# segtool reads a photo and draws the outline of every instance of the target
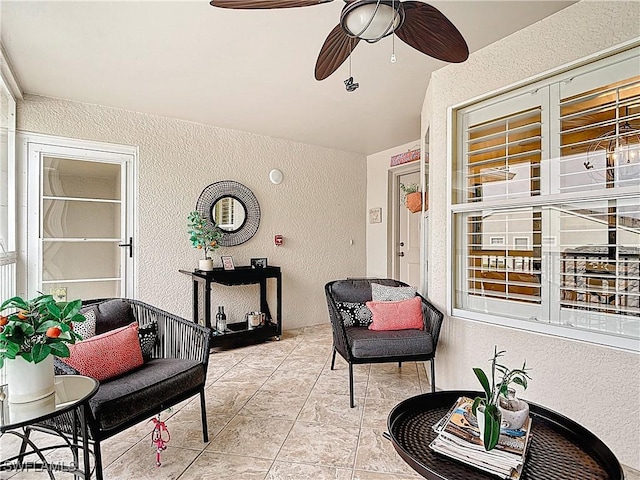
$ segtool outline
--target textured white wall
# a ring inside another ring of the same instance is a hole
[[[418,140],[367,156],[367,210],[378,207],[382,207],[382,222],[375,224],[369,223],[368,214],[366,227],[367,241],[366,259],[367,265],[367,276],[383,278],[389,276],[390,265],[387,256],[389,251],[389,221],[391,217],[389,207],[388,174],[391,169],[390,164],[391,157],[419,147],[421,142]]]
[[[191,280],[177,270],[195,268],[201,252],[190,247],[187,234],[186,218],[204,187],[216,181],[235,180],[251,188],[260,203],[262,217],[258,233],[244,245],[218,249],[216,255],[232,255],[236,265],[248,265],[251,257],[267,257],[270,265],[281,266],[283,273],[283,328],[289,329],[328,321],[323,286],[328,281],[349,276],[362,276],[365,272],[365,236],[366,160],[364,156],[226,129],[116,109],[37,96],[28,96],[19,104],[18,125],[19,130],[66,137],[138,146],[138,216],[139,236],[136,240],[138,259],[138,298],[188,318],[191,314]],[[256,287],[216,287],[214,305],[225,305],[230,322],[240,320],[248,310],[259,310],[258,291]],[[279,168],[284,174],[283,184],[275,185],[269,181],[268,174],[272,168]],[[284,245],[276,248],[272,240],[275,234],[284,235]]]
[[[636,354],[599,346],[447,317],[443,326],[437,357],[437,385],[439,389],[479,388],[471,369],[475,366],[487,366],[494,344],[508,351],[507,364],[516,365],[526,357],[533,379],[524,397],[549,407],[578,421],[601,438],[614,452],[620,461],[636,469],[640,469],[640,357]],[[432,225],[445,225],[448,219],[446,179],[449,174],[446,162],[448,141],[446,111],[449,107],[640,36],[640,10],[638,2],[597,2],[583,1],[475,53],[463,64],[448,66],[434,73],[429,84],[422,113],[423,133],[430,124],[430,210]],[[450,275],[447,254],[448,239],[445,228],[431,228],[429,242],[429,279],[431,300],[441,308],[446,309],[448,296],[446,278]]]

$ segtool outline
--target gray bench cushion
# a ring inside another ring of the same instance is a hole
[[[423,355],[432,353],[433,349],[433,340],[431,334],[424,330],[420,330],[372,331],[367,328],[359,327],[350,327],[345,329],[348,340],[351,345],[351,350],[354,357],[361,359],[379,357],[391,357],[400,356]]]
[[[205,375],[203,363],[193,360],[171,359],[156,359],[148,362],[138,369],[127,373],[126,375],[102,382],[97,393],[90,401],[91,410],[99,424],[101,430],[108,430],[118,426],[134,417],[142,410],[149,410],[160,409],[164,400],[165,405],[169,405],[167,393],[172,391],[178,394],[197,388],[204,383]]]

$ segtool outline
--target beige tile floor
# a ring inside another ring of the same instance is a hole
[[[281,340],[224,350],[215,349],[211,356],[206,391],[210,442],[202,443],[198,397],[183,403],[162,415],[172,436],[167,450],[162,453],[162,467],[155,467],[155,453],[150,441],[151,425],[144,422],[104,442],[103,449],[105,479],[165,480],[263,480],[297,479],[344,480],[404,480],[421,478],[406,465],[383,437],[388,413],[401,399],[431,390],[423,363],[405,363],[400,370],[396,364],[355,366],[356,409],[349,409],[347,364],[338,356],[335,371],[330,371],[331,331],[326,325],[285,332]],[[19,473],[1,472],[0,478],[16,480],[49,478],[43,473]],[[16,445],[16,441],[5,436],[0,439],[0,451],[4,458]],[[640,480],[636,471],[627,471],[626,480]],[[43,436],[39,441],[51,441]]]

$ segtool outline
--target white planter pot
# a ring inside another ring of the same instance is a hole
[[[26,361],[20,356],[12,360],[5,360],[6,367],[7,381],[9,388],[9,403],[24,403],[42,399],[55,392],[54,379],[54,372],[53,355],[48,355],[43,361],[36,364],[31,362]]]
[[[21,403],[10,403],[9,410],[9,416],[11,423],[16,423],[31,419],[54,412],[56,405],[56,399],[55,395],[51,394],[39,400]]]
[[[480,405],[477,409],[477,415],[476,420],[477,418],[478,427],[480,435],[480,439],[484,445],[484,438],[485,416],[485,407],[484,405]]]
[[[515,398],[508,400],[510,407],[505,409],[502,405],[507,403],[503,401],[498,407],[501,413],[502,421],[502,428],[517,430],[523,427],[529,415],[529,406],[525,401]]]
[[[477,418],[476,416],[481,441],[484,442],[484,437],[485,415],[485,410],[484,406],[480,405],[477,409]]]
[[[203,259],[199,260],[199,270],[204,271],[212,271],[213,269],[213,260],[211,259]]]

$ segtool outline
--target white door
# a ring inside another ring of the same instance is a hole
[[[415,287],[420,289],[420,224],[421,212],[411,213],[403,203],[403,195],[402,191],[399,187],[400,184],[406,185],[416,184],[421,185],[419,171],[403,174],[398,176],[398,189],[400,196],[398,203],[398,245],[397,250],[399,258],[398,265],[397,279]]]
[[[134,296],[134,219],[132,174],[134,153],[126,153],[127,147],[114,146],[115,151],[38,143],[27,141],[29,190],[28,206],[29,221],[28,250],[29,274],[29,293],[41,292],[56,295],[60,301],[82,299]]]

